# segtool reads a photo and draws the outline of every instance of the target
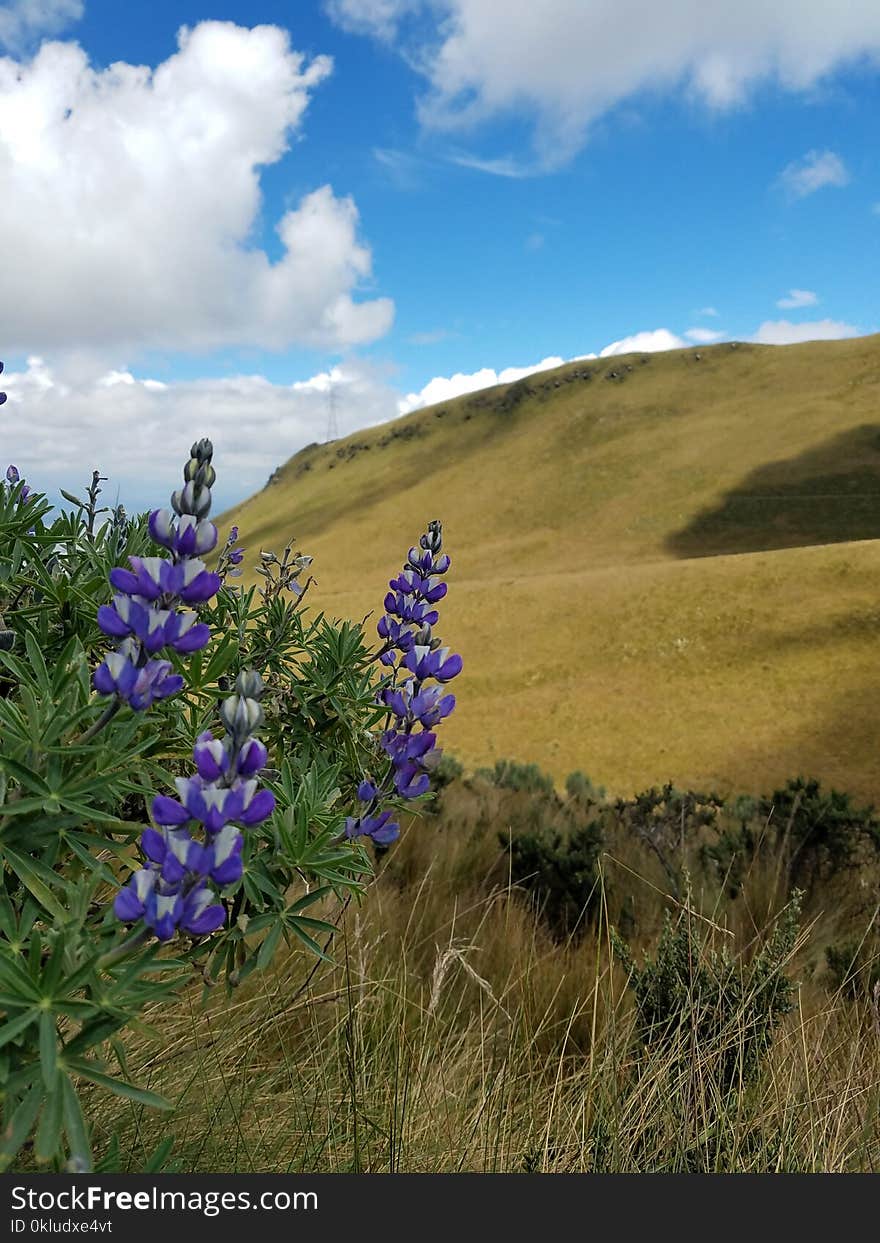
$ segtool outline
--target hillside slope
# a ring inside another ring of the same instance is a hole
[[[465,657],[457,712],[444,726],[445,744],[471,766],[508,756],[537,762],[560,778],[579,768],[614,792],[627,793],[659,781],[757,791],[802,771],[880,800],[880,545],[880,336],[786,347],[741,344],[578,362],[421,411],[330,444],[306,448],[277,470],[270,484],[221,520],[238,523],[251,555],[291,540],[316,558],[310,604],[336,616],[379,615],[385,584],[428,519],[440,516],[453,565],[439,633]]]

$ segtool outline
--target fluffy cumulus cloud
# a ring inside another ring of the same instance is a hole
[[[813,291],[794,288],[790,290],[787,295],[777,300],[776,306],[782,309],[795,309],[808,307],[817,305],[819,300],[817,294]]]
[[[83,0],[9,0],[0,7],[0,46],[18,54],[37,39],[58,33],[71,23],[79,20],[83,14]]]
[[[715,109],[739,105],[760,85],[769,83],[790,91],[805,91],[846,64],[880,56],[880,7],[875,0],[853,0],[834,6],[826,0],[741,0],[733,5],[693,0],[667,0],[662,4],[646,4],[641,0],[547,0],[519,7],[513,21],[507,0],[327,0],[329,14],[349,29],[398,40],[410,62],[423,71],[429,86],[420,106],[422,120],[431,127],[454,130],[501,114],[526,111],[534,117],[537,166],[554,167],[565,161],[583,142],[592,121],[623,101],[645,92],[685,91],[699,104]]]
[[[844,322],[827,319],[818,321],[795,323],[786,320],[774,321],[766,321],[760,325],[752,340],[760,344],[783,345],[815,340],[834,340],[857,336],[860,331],[858,327]]]
[[[311,94],[332,70],[328,57],[307,58],[291,49],[286,31],[266,25],[248,29],[212,20],[178,32],[178,51],[154,69],[118,62],[96,70],[76,43],[45,42],[32,60],[0,59],[0,235],[3,239],[3,298],[0,302],[0,338],[9,352],[118,347],[126,352],[153,346],[192,351],[227,345],[343,347],[376,339],[390,327],[394,306],[385,298],[355,300],[356,291],[371,275],[371,253],[360,239],[357,206],[325,185],[311,191],[276,222],[282,251],[275,259],[253,242],[261,211],[260,168],[280,160],[301,125]]]
[[[397,396],[380,373],[363,361],[352,361],[291,385],[274,384],[259,374],[166,383],[152,378],[139,378],[126,368],[117,368],[92,379],[71,369],[61,372],[34,355],[22,370],[3,374],[3,386],[9,397],[2,410],[3,470],[9,461],[16,462],[33,486],[51,493],[60,486],[76,492],[96,466],[109,480],[105,494],[113,500],[119,486],[123,503],[135,510],[166,503],[193,440],[208,434],[215,445],[217,511],[259,490],[273,469],[307,444],[326,439],[331,388],[335,395],[335,412],[341,435],[395,417]]]
[[[398,401],[398,413],[404,414],[416,409],[452,399],[459,396],[499,384],[510,383],[534,373],[562,366],[566,360],[560,357],[547,357],[538,363],[522,367],[508,367],[496,372],[493,368],[484,368],[472,373],[457,373],[450,377],[434,377],[418,392],[410,393]]]
[[[636,352],[660,352],[666,350],[685,347],[688,342],[665,328],[660,328],[653,330],[640,332],[611,343],[602,349],[599,356],[603,358],[621,355]]]
[[[849,173],[843,161],[835,152],[828,150],[822,151],[812,150],[802,158],[787,165],[780,175],[779,182],[790,197],[796,199],[804,198],[826,187],[841,187],[847,185],[850,179]]]

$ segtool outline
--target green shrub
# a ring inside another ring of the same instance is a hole
[[[597,892],[597,860],[602,843],[601,826],[596,820],[576,828],[568,834],[552,829],[523,833],[508,839],[499,833],[499,838],[509,851],[512,880],[532,895],[541,914],[555,937],[562,939],[583,932],[586,918]]]
[[[856,807],[848,794],[833,789],[823,794],[819,780],[799,777],[788,781],[784,788],[759,801],[758,814],[774,826],[777,839],[786,846],[790,880],[807,878],[813,868],[835,871],[854,863],[865,848],[872,854],[880,849],[880,822],[875,815],[873,806]]]
[[[719,814],[725,804],[717,794],[678,790],[670,782],[659,788],[652,787],[629,800],[619,799],[614,803],[614,811],[619,824],[643,842],[654,854],[663,868],[675,897],[682,897],[682,872],[689,850],[703,829],[717,830]]]
[[[875,942],[870,946],[863,940],[849,940],[826,947],[825,951],[826,963],[831,984],[834,990],[844,992],[854,998],[873,994],[876,986],[880,983],[880,950]]]
[[[586,803],[603,804],[606,799],[606,791],[604,786],[596,786],[589,777],[578,770],[569,774],[565,783],[566,792],[570,799]]]
[[[494,769],[482,768],[478,769],[476,775],[485,779],[500,788],[521,792],[554,794],[555,790],[553,779],[542,771],[536,764],[524,764],[517,761],[503,759],[496,761]]]
[[[732,955],[727,939],[717,948],[718,931],[692,911],[689,898],[675,921],[667,914],[656,952],[637,967],[628,944],[617,933],[612,933],[614,953],[628,974],[628,985],[635,998],[637,1014],[637,1039],[646,1056],[666,1055],[672,1076],[691,1083],[695,1070],[701,1080],[727,1092],[753,1079],[771,1046],[775,1030],[783,1016],[793,1008],[795,987],[785,972],[797,939],[802,894],[796,891],[755,956],[749,961]]]

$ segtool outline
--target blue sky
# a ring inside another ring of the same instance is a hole
[[[876,296],[880,242],[880,5],[854,0],[839,14],[824,0],[739,0],[543,0],[520,15],[503,0],[256,0],[246,4],[83,0],[15,0],[0,7],[0,167],[3,173],[0,344],[6,364],[3,450],[39,487],[69,486],[99,464],[134,508],[162,502],[192,437],[210,433],[217,442],[221,505],[252,492],[291,452],[325,436],[331,387],[342,434],[548,360],[733,338],[774,343],[880,330]]]

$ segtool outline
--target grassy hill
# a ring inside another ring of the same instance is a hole
[[[379,616],[386,583],[429,518],[440,517],[453,566],[438,633],[466,658],[458,684],[459,708],[442,729],[446,746],[470,766],[510,757],[537,762],[560,779],[576,768],[622,795],[668,779],[680,785],[758,791],[801,771],[880,802],[880,425],[880,335],[852,340],[773,348],[740,343],[576,363],[439,405],[326,445],[311,445],[279,468],[266,488],[221,519],[238,523],[250,554],[294,543],[315,558],[310,605],[340,617]]]

